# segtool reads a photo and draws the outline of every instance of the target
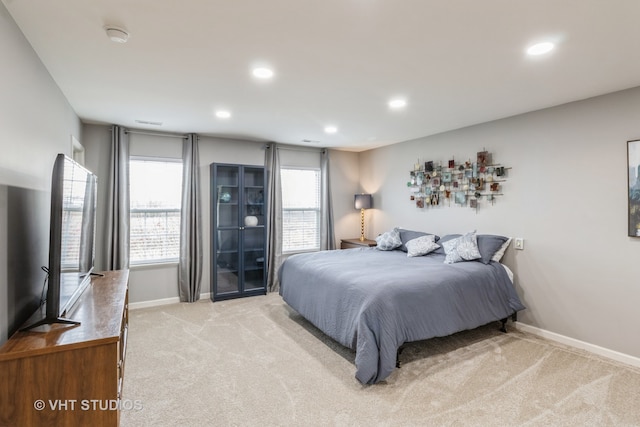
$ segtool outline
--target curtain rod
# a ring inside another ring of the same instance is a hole
[[[185,139],[189,136],[185,135],[170,134],[158,133],[148,132],[132,130],[125,130],[126,135],[127,134],[136,134],[152,136],[167,137],[171,137],[176,138]]]
[[[276,145],[276,148],[280,150],[297,151],[307,151],[311,152],[328,150],[328,148],[324,147],[306,147],[302,146],[286,145]],[[267,144],[267,147],[270,148],[274,144]]]

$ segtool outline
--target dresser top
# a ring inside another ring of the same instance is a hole
[[[82,322],[78,325],[65,325],[59,324],[45,325],[26,331],[18,331],[0,347],[0,361],[31,355],[44,354],[72,348],[92,346],[117,341],[120,335],[122,323],[122,317],[126,302],[126,295],[129,271],[125,270],[103,272],[104,277],[95,276],[65,317],[71,320]],[[45,317],[43,305],[23,326],[32,324]]]

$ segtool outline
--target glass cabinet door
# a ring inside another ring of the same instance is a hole
[[[240,292],[239,270],[240,268],[239,243],[239,229],[219,229],[217,232],[217,250],[215,255],[216,259],[216,283],[214,291],[217,294],[233,292]]]
[[[235,293],[240,291],[239,273],[240,269],[240,239],[238,219],[239,215],[239,185],[240,181],[239,168],[235,166],[216,165],[212,170],[215,186],[212,190],[215,201],[211,207],[215,210],[214,214],[215,221],[213,233],[214,248],[213,248],[215,279],[212,292],[216,294]]]
[[[264,264],[265,260],[264,255],[264,226],[257,226],[255,227],[245,227],[243,235],[244,235],[243,247],[244,245],[243,256],[244,290],[248,290],[263,289],[265,285],[264,274],[265,268]]]
[[[239,191],[239,171],[238,167],[226,166],[218,166],[216,180],[216,209],[217,227],[238,227]]]
[[[265,273],[264,256],[265,237],[264,186],[264,168],[244,166],[243,171],[243,211],[244,219],[243,242],[243,256],[244,290],[264,289],[265,285]]]

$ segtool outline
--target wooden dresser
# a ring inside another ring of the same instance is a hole
[[[0,426],[115,426],[119,425],[128,325],[128,270],[106,272],[103,277],[95,277],[66,317],[82,322],[78,326],[45,325],[26,332],[17,331],[0,349]],[[30,324],[45,316],[39,310],[25,324]]]

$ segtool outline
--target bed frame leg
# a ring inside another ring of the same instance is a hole
[[[506,328],[506,324],[510,316],[513,322],[515,322],[517,321],[517,312],[514,312],[513,314],[508,317],[505,318],[500,320],[501,324],[500,331],[504,333],[508,332],[507,331]]]
[[[500,320],[501,324],[500,331],[504,333],[508,332],[507,331],[506,328],[506,324],[508,320],[508,318],[505,318]]]
[[[397,351],[396,362],[396,366],[397,368],[401,368],[400,356],[402,352],[404,349],[404,344],[400,346]]]

